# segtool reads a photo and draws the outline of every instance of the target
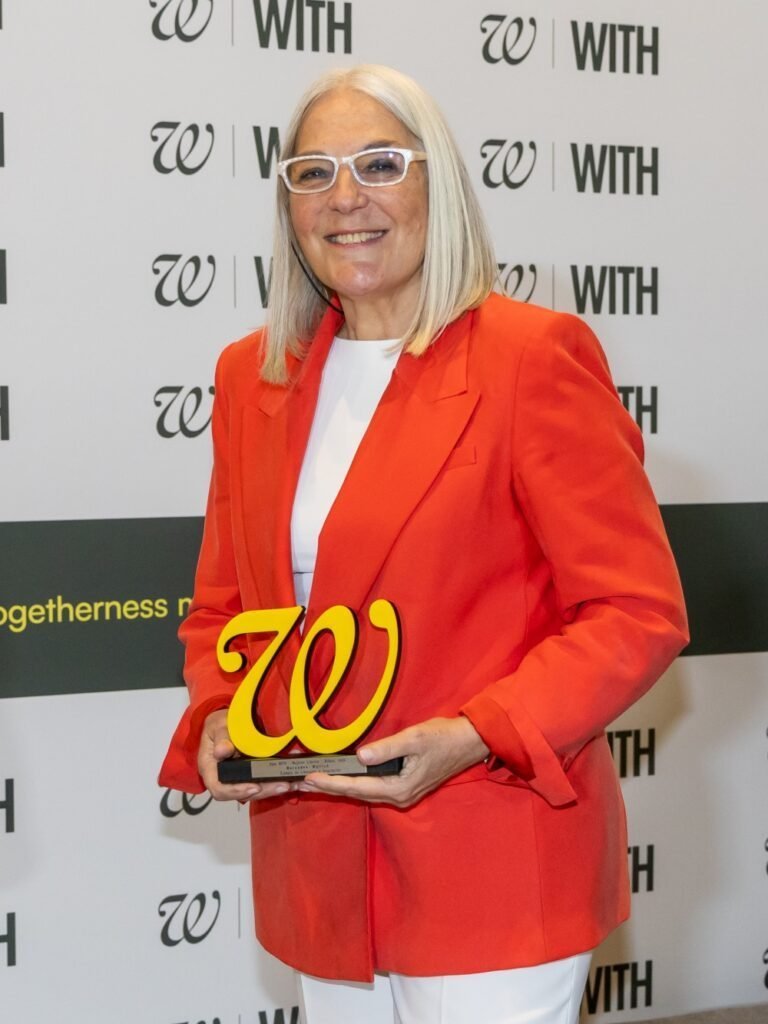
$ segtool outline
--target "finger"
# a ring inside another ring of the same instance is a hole
[[[261,787],[254,783],[220,783],[216,777],[211,778],[203,776],[204,783],[214,799],[218,801],[229,801],[233,800],[248,801],[261,795]]]
[[[244,793],[248,789],[252,789],[254,784],[250,782],[245,783],[231,784],[220,782],[218,775],[218,762],[210,752],[201,750],[198,760],[198,769],[206,787],[216,799],[242,798]],[[229,796],[237,792],[238,796]]]
[[[296,789],[296,783],[281,780],[279,781],[258,783],[258,792],[250,799],[266,799],[287,794]]]
[[[325,773],[316,772],[310,774],[298,786],[298,790],[306,792],[321,792],[334,796],[341,796],[362,801],[387,803],[400,806],[410,795],[411,785],[403,783],[399,776],[357,776],[329,775]]]
[[[278,782],[262,783],[251,782],[245,783],[221,783],[216,776],[209,780],[203,777],[209,791],[215,800],[224,801],[238,800],[242,802],[272,798],[286,795],[295,788],[295,784],[282,781]]]
[[[240,783],[224,783],[219,780],[218,770],[220,759],[215,756],[210,740],[203,740],[198,758],[198,769],[206,787],[216,800],[249,799],[260,792],[258,784],[251,780]]]

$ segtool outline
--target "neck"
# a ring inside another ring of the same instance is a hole
[[[370,300],[340,297],[340,302],[344,312],[345,322],[339,334],[349,339],[364,340],[391,339],[402,338],[410,325],[415,311],[418,292],[414,296],[410,291],[406,294],[400,291],[399,296]]]

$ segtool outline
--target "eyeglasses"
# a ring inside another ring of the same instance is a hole
[[[369,187],[377,187],[395,185],[403,181],[412,161],[423,161],[427,159],[426,152],[396,148],[392,149],[371,149],[340,158],[322,155],[312,155],[296,157],[279,162],[277,166],[278,172],[289,191],[299,194],[319,193],[330,189],[336,181],[340,165],[348,165],[357,183]]]

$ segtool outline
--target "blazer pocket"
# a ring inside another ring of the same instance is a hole
[[[443,467],[446,470],[468,465],[475,464],[477,460],[476,455],[476,448],[474,444],[464,444],[453,449],[449,455]]]

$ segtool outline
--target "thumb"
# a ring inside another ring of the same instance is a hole
[[[213,755],[216,760],[222,760],[227,759],[233,756],[235,752],[235,748],[231,741],[225,737],[220,737],[214,742],[213,751]]]
[[[222,760],[231,757],[235,752],[235,748],[230,738],[225,724],[220,725],[222,726],[217,727],[212,736],[213,755],[218,760]]]
[[[358,759],[364,764],[376,765],[406,754],[410,752],[406,748],[400,733],[390,737],[383,738],[366,744],[357,750]]]

